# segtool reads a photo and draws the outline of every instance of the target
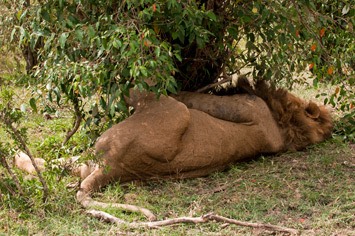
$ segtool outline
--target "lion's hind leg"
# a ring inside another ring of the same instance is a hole
[[[88,177],[84,179],[80,186],[80,188],[77,194],[77,201],[81,203],[84,208],[106,208],[111,207],[119,209],[124,211],[137,212],[144,214],[150,221],[156,220],[156,216],[149,210],[144,208],[133,205],[126,204],[110,203],[105,203],[96,201],[91,198],[91,193],[98,191],[102,187],[106,185],[114,180],[104,167],[100,167],[95,169]]]

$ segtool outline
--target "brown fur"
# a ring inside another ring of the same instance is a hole
[[[32,175],[36,174],[36,171],[33,165],[29,156],[23,152],[20,152],[16,154],[14,158],[14,165],[18,168]],[[45,163],[44,159],[38,158],[33,159],[35,160],[37,166],[41,171],[45,169]]]
[[[57,161],[60,165],[60,167],[69,171],[71,175],[79,177],[82,179],[84,179],[94,171],[94,170],[99,166],[90,161],[89,161],[85,163],[76,164],[77,160],[78,162],[79,156],[75,156],[70,158],[67,160],[61,158]],[[14,161],[14,165],[21,170],[26,172],[33,176],[36,174],[36,171],[29,156],[23,152],[20,152],[15,155]],[[44,159],[40,158],[35,158],[35,160],[36,164],[40,171],[44,171],[45,169],[46,162]]]

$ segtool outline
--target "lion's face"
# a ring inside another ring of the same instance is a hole
[[[292,139],[291,148],[298,150],[304,148],[306,145],[313,144],[323,141],[328,138],[331,134],[333,129],[333,125],[330,113],[325,106],[319,106],[313,102],[307,102],[300,99],[289,93],[287,95],[288,104],[285,112],[284,117],[289,117],[288,121],[289,123],[288,129],[288,133]]]

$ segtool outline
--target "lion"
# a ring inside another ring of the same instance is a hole
[[[178,179],[200,177],[219,171],[225,170],[237,161],[256,157],[262,154],[273,154],[290,150],[300,150],[309,145],[321,142],[331,136],[333,125],[330,113],[324,106],[319,106],[313,102],[306,102],[284,89],[277,89],[262,81],[258,81],[253,89],[241,77],[239,84],[247,93],[222,96],[189,92],[181,92],[177,95],[156,97],[153,93],[137,91],[133,90],[126,101],[135,110],[132,116],[104,132],[95,144],[96,154],[101,160],[102,165],[86,164],[75,164],[78,157],[71,158],[67,161],[63,160],[64,166],[71,165],[71,171],[73,175],[80,176],[82,180],[76,199],[85,207],[97,206],[104,207],[108,205],[92,200],[91,194],[110,183],[117,181],[121,183],[130,181],[141,180],[145,181],[157,179]],[[34,173],[30,158],[21,153],[15,157],[15,164],[20,168],[30,173]],[[142,213],[152,220],[156,219],[154,214],[147,209],[125,204],[109,204],[129,211],[137,211]],[[43,170],[45,161],[36,159],[35,161]]]
[[[170,179],[177,179],[202,177],[217,171],[225,170],[238,161],[256,157],[262,154],[273,154],[290,150],[299,150],[309,145],[323,141],[331,135],[333,126],[330,112],[324,107],[311,102],[304,101],[283,89],[276,89],[262,82],[256,84],[253,94],[238,94],[230,96],[220,96],[187,92],[183,92],[174,96],[161,96],[158,100],[155,94],[148,92],[133,91],[127,100],[128,104],[134,107],[134,114],[122,122],[113,126],[101,135],[95,146],[97,156],[103,163],[82,181],[76,199],[85,207],[101,205],[90,197],[92,193],[112,182],[123,182],[139,180]],[[145,208],[136,208],[132,210],[143,212],[151,221],[156,217]]]

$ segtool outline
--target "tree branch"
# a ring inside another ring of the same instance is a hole
[[[20,145],[31,160],[31,162],[34,168],[43,187],[43,199],[42,197],[43,202],[45,202],[48,196],[48,187],[42,175],[40,170],[37,165],[29,149],[26,144],[26,143],[19,132],[12,124],[11,120],[9,120],[3,113],[1,117],[6,126],[10,129],[14,137],[19,143]]]
[[[77,131],[79,128],[83,117],[79,107],[79,103],[77,98],[74,98],[72,101],[74,106],[74,110],[75,120],[72,130],[68,131],[62,145],[64,146],[69,140]]]
[[[223,75],[223,79],[215,83],[210,84],[195,91],[198,93],[202,93],[208,91],[208,90],[217,86],[233,80],[233,76],[229,75],[227,75],[224,71]],[[243,77],[247,77],[245,76],[249,73],[245,74],[243,74],[238,76],[238,81],[240,81],[239,78]]]
[[[232,81],[232,76],[227,76],[229,77],[225,77],[221,80],[215,83],[211,84],[208,85],[201,88],[195,91],[198,93],[202,93],[208,91],[208,90],[224,83]]]
[[[296,0],[291,0],[291,1],[295,8],[299,19],[302,25],[311,33],[312,33],[318,42],[321,47],[325,52],[328,56],[329,54],[329,53],[326,48],[325,48],[323,44],[318,36],[319,35],[313,34],[314,33],[313,32],[308,25],[309,24],[306,24],[302,16],[301,11],[299,8],[298,4],[294,1]]]
[[[144,227],[151,228],[158,228],[164,226],[179,224],[184,223],[192,223],[196,224],[201,223],[205,223],[211,221],[221,222],[224,223],[233,224],[246,227],[259,228],[268,230],[273,231],[289,233],[289,234],[296,235],[299,233],[297,229],[283,227],[269,224],[257,223],[246,222],[228,218],[224,217],[211,213],[198,217],[182,217],[163,220],[159,221],[149,222],[134,222],[130,223],[104,212],[95,210],[90,210],[85,212],[96,218],[109,223],[115,223],[119,225],[125,225],[129,227],[136,228]]]
[[[5,158],[5,154],[0,151],[0,161],[1,163],[5,168],[15,183],[16,186],[21,196],[22,195],[23,197],[23,190],[17,177],[13,172],[7,162]],[[14,192],[10,189],[6,187],[13,196],[14,194]]]

